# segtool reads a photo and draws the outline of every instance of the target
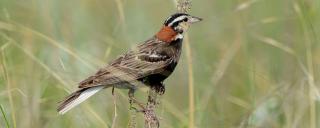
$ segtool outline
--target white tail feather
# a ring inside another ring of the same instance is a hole
[[[95,86],[97,87],[92,87],[80,93],[82,94],[78,95],[80,96],[78,97],[66,105],[65,106],[64,108],[59,111],[59,114],[64,114],[69,111],[69,110],[73,108],[87,99],[105,87],[101,86]]]

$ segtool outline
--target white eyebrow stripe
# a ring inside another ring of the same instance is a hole
[[[182,20],[188,16],[182,15],[184,16],[180,16],[175,19],[171,22],[170,23],[168,26],[172,26],[173,24],[174,23],[178,21]]]
[[[170,18],[171,20],[172,16],[171,16],[169,17],[165,20],[165,23],[167,23]]]

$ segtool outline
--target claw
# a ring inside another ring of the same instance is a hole
[[[133,97],[132,97],[129,99],[130,107],[133,107],[133,104],[136,104],[143,109],[145,109],[144,105],[145,106],[143,103],[142,103],[138,101]]]
[[[133,107],[131,104],[129,109],[132,110],[138,111],[138,109],[134,107]]]
[[[145,111],[145,109],[138,109],[135,107],[131,106],[130,109],[131,110],[135,110],[135,112],[140,112],[144,113]]]

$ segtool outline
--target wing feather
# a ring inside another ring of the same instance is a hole
[[[96,74],[79,83],[79,88],[85,88],[97,86],[102,85],[107,85],[120,83],[125,82],[133,82],[143,77],[156,73],[158,73],[164,70],[163,68],[168,65],[173,61],[173,57],[169,56],[156,49],[162,47],[163,43],[160,43],[155,40],[148,40],[146,44],[139,45],[137,50],[133,50],[120,57],[115,60],[109,65],[105,67],[100,69]]]

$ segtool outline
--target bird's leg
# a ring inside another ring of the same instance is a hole
[[[143,103],[141,103],[134,98],[134,92],[135,90],[134,89],[130,89],[128,93],[129,97],[130,109],[134,109],[138,111],[139,113],[141,110],[140,111],[134,107],[133,108],[133,103],[137,104],[138,106],[142,108],[142,112],[145,108]]]
[[[132,108],[134,108],[132,104],[133,103],[134,95],[134,90],[132,89],[130,89],[128,93],[130,106],[130,110]]]
[[[112,86],[112,95],[114,95],[114,88],[116,87]]]

